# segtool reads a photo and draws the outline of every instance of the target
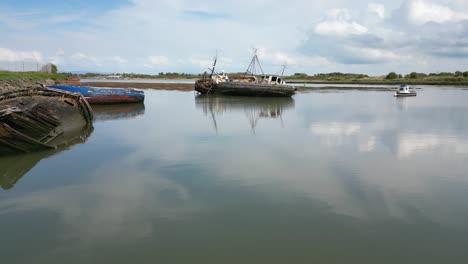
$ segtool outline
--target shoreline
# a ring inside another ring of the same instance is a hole
[[[194,91],[194,84],[190,83],[168,83],[146,82],[118,82],[114,81],[108,82],[101,81],[97,82],[81,82],[77,80],[61,81],[55,81],[50,79],[46,79],[37,81],[31,81],[20,79],[16,80],[0,81],[0,92],[14,89],[25,88],[40,85],[52,85],[56,84],[61,85],[91,86],[96,87],[123,88],[133,88],[147,90],[157,90],[180,91]],[[338,83],[326,82],[317,82],[297,83],[289,82],[297,88],[297,92],[307,92],[325,90],[351,90],[374,91],[394,91],[399,83],[392,84],[388,83],[372,83],[366,84],[362,83],[342,82]],[[430,84],[433,85],[444,85],[451,86],[462,89],[468,89],[468,84],[458,85],[445,84]],[[319,85],[321,86],[304,86],[309,84]],[[374,86],[363,86],[366,85],[378,85],[378,87]],[[420,84],[424,86],[429,84]]]

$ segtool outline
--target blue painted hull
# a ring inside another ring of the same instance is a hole
[[[85,86],[54,85],[49,87],[54,89],[58,89],[70,92],[82,94],[87,100],[91,104],[106,104],[129,103],[142,103],[144,100],[144,92],[140,90],[131,88],[105,88]]]

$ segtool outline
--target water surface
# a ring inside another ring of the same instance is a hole
[[[415,98],[394,98],[391,91],[333,91],[300,93],[291,98],[204,97],[188,92],[147,90],[145,105],[98,109],[93,132],[86,141],[67,150],[1,158],[0,193],[0,252],[4,263],[322,263],[466,263],[468,259],[468,133],[468,91],[460,88],[422,86]]]

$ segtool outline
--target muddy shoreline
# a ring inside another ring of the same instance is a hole
[[[60,83],[50,79],[46,79],[44,80],[37,81],[21,80],[8,80],[0,81],[0,93],[5,92],[17,90],[27,88],[42,86],[54,85]]]
[[[75,80],[73,81],[56,81],[49,79],[38,81],[16,80],[0,81],[0,92],[8,91],[25,88],[41,86],[55,85],[59,84],[66,85],[89,86],[98,87],[123,88],[152,89],[157,90],[184,91],[194,91],[194,84],[188,83],[153,83],[131,82],[80,82]],[[395,88],[390,85],[380,87],[358,86],[331,86],[328,84],[318,87],[307,87],[302,84],[291,84],[296,87],[298,92],[305,92],[325,90],[354,90],[377,91],[391,91]]]
[[[82,82],[76,84],[79,85],[86,86],[120,88],[118,87],[128,88],[147,89],[164,90],[187,91],[194,91],[194,84],[178,83],[152,83],[130,82]],[[294,85],[297,89],[298,92],[303,92],[319,90],[357,90],[380,91],[391,91],[395,89],[389,86],[387,87],[374,87],[358,86],[354,87],[340,86],[329,86],[325,85],[322,87],[305,87],[302,85]]]

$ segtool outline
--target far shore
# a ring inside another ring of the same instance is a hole
[[[196,79],[183,77],[175,78],[168,78],[146,79],[137,78],[115,79],[109,79],[99,78],[98,80],[90,79],[86,79],[80,80],[80,76],[69,74],[59,73],[53,74],[30,72],[19,73],[17,72],[4,72],[0,71],[0,91],[30,87],[36,85],[49,85],[53,84],[74,85],[82,85],[100,87],[116,87],[163,90],[190,91],[194,91],[194,83]],[[400,84],[405,83],[413,86],[422,85],[429,85],[450,86],[459,87],[464,89],[468,89],[468,78],[450,78],[435,80],[413,79],[400,78],[391,80],[383,79],[357,79],[335,80],[316,80],[286,77],[286,81],[290,84],[296,87],[299,92],[305,92],[319,90],[361,90],[384,91],[390,91],[396,88]]]
[[[117,88],[121,87],[126,88],[150,89],[159,90],[165,90],[188,91],[194,91],[194,84],[180,83],[160,83],[152,82],[154,83],[131,82],[106,82],[100,81],[98,82],[82,82],[76,85],[83,85],[97,87],[106,87]],[[318,87],[309,87],[301,85],[295,85],[298,91],[330,90],[361,90],[384,91],[390,91],[394,90],[394,87],[388,86],[377,87],[367,86],[344,86],[344,83],[343,86],[328,86],[326,85]]]

